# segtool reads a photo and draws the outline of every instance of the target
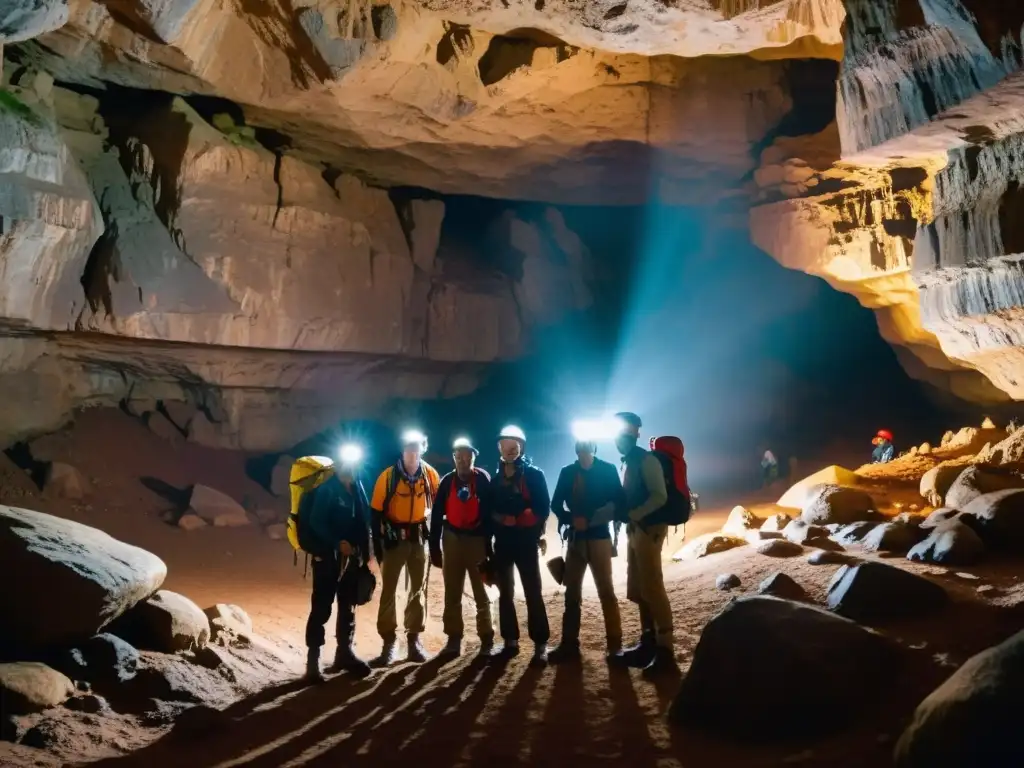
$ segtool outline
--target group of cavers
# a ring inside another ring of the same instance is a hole
[[[526,457],[526,434],[512,425],[498,435],[499,462],[493,476],[477,465],[479,450],[465,437],[451,445],[455,469],[443,477],[423,459],[428,439],[418,432],[403,434],[400,457],[380,474],[368,499],[354,463],[306,456],[293,464],[289,539],[296,550],[310,557],[313,595],[305,635],[308,651],[306,677],[315,683],[324,679],[320,659],[327,623],[336,602],[337,651],[329,671],[364,676],[397,660],[397,589],[404,573],[407,597],[404,614],[408,662],[425,662],[428,657],[419,638],[426,629],[426,592],[430,565],[442,570],[444,591],[443,629],[448,641],[439,654],[451,658],[463,654],[463,596],[467,577],[474,601],[478,654],[482,659],[508,659],[520,653],[520,632],[515,602],[515,571],[525,594],[529,638],[533,645],[531,666],[580,660],[580,633],[583,577],[589,567],[603,611],[608,664],[644,669],[647,676],[674,670],[673,617],[662,574],[662,551],[670,527],[687,521],[691,507],[682,442],[676,437],[651,438],[649,451],[638,445],[642,423],[635,413],[619,413],[615,444],[621,459],[620,468],[597,457],[597,444],[587,439],[575,442],[576,461],[562,469],[551,494],[544,473]],[[546,549],[545,529],[550,514],[554,514],[565,555],[547,562],[550,572],[566,588],[560,644],[549,651],[550,629],[542,592],[541,559]],[[611,572],[621,528],[627,540],[627,598],[638,606],[641,631],[637,644],[623,650],[621,618]],[[356,606],[370,602],[378,584],[369,564],[376,559],[381,579],[377,629],[383,643],[378,657],[365,661],[354,652]],[[498,630],[502,643],[496,643],[488,587],[498,587]]]

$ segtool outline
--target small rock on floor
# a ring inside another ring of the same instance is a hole
[[[804,550],[803,547],[785,539],[772,539],[764,542],[757,547],[757,552],[763,555],[775,557],[792,557],[802,554]]]
[[[720,590],[727,591],[741,586],[741,579],[736,575],[731,573],[719,575],[716,580],[716,587]]]

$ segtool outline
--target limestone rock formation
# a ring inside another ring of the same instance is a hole
[[[168,590],[160,590],[147,600],[133,607],[111,625],[110,632],[139,648],[166,653],[203,649],[210,639],[211,625],[208,616],[189,598]]]
[[[155,555],[114,539],[98,529],[33,511],[0,506],[0,561],[10,573],[17,574],[19,587],[0,590],[0,621],[6,630],[0,636],[0,655],[12,655],[25,648],[35,652],[84,640],[137,603],[153,594],[166,578],[166,565]],[[60,595],[59,605],[53,603],[52,595]]]

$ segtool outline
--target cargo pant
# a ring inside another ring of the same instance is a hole
[[[579,641],[582,599],[582,584],[588,565],[593,576],[603,613],[607,641],[609,650],[616,651],[621,648],[622,634],[619,606],[614,590],[612,575],[612,559],[613,545],[610,539],[572,541],[567,548],[563,583],[566,589],[563,619],[562,643],[575,644]]]
[[[337,556],[326,558],[312,558],[312,585],[311,608],[305,631],[305,641],[309,649],[318,649],[325,644],[325,626],[331,615],[333,606],[337,602],[336,625],[336,635],[339,648],[351,647],[354,640],[355,628],[355,604],[358,579],[358,567],[354,562],[350,563],[342,575],[342,563]]]
[[[673,617],[663,578],[661,555],[667,536],[668,525],[662,524],[648,526],[646,531],[632,523],[628,535],[627,570],[627,599],[638,604],[640,611],[642,630],[652,632],[658,645],[673,648]]]
[[[409,577],[409,591],[404,613],[404,628],[408,634],[418,634],[425,631],[425,615],[423,597],[425,585],[427,554],[423,542],[404,540],[395,543],[392,547],[384,549],[384,556],[381,565],[382,585],[377,624],[378,633],[385,642],[395,641],[397,629],[396,596],[399,582],[403,570],[407,570]]]
[[[519,573],[526,599],[529,638],[537,645],[544,645],[550,637],[549,624],[542,593],[538,541],[535,535],[517,532],[504,532],[495,537],[495,561],[499,591],[499,622],[501,634],[506,643],[518,643],[520,632],[515,604],[515,570]]]
[[[493,639],[493,634],[490,600],[477,567],[486,557],[486,539],[482,536],[458,533],[446,528],[443,533],[443,565],[442,569],[445,594],[444,599],[443,628],[447,637],[463,637],[464,623],[462,609],[462,600],[465,581],[468,574],[476,609],[476,628],[479,639]]]

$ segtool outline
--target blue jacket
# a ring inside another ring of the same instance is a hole
[[[576,540],[610,538],[609,524],[624,517],[627,511],[625,494],[615,466],[608,462],[596,458],[590,470],[583,470],[578,461],[563,468],[560,473],[552,499],[552,510],[561,525],[572,527],[572,517],[586,517],[590,527],[584,531],[572,530],[571,537]]]
[[[309,529],[318,544],[317,551],[310,553],[317,556],[326,556],[330,553],[337,552],[342,541],[347,541],[359,552],[363,560],[367,560],[371,551],[370,538],[369,506],[364,488],[358,480],[354,480],[351,492],[335,474],[314,491],[310,510]]]
[[[517,533],[532,536],[538,538],[543,535],[544,527],[551,508],[550,496],[544,474],[539,468],[521,458],[515,462],[516,472],[511,478],[505,476],[503,464],[499,464],[491,480],[491,500],[492,518],[495,522],[495,535],[499,536]],[[533,520],[530,524],[522,524],[513,527],[503,525],[502,518],[512,516],[520,519],[525,523],[527,519],[524,514],[527,509],[532,510]]]

